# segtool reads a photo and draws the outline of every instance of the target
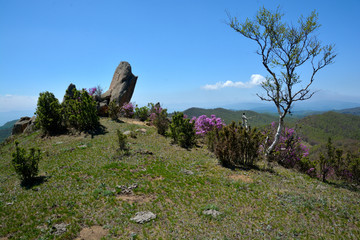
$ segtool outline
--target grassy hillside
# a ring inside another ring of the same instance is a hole
[[[0,143],[4,141],[5,139],[11,135],[12,130],[13,126],[17,121],[18,120],[15,120],[8,122],[2,126],[0,128]]]
[[[227,125],[233,121],[237,122],[242,121],[242,115],[245,111],[246,117],[247,115],[249,125],[255,127],[261,127],[269,124],[274,121],[278,121],[278,117],[275,115],[264,113],[258,113],[253,111],[243,110],[235,111],[221,108],[211,109],[195,108],[191,108],[184,111],[184,114],[188,115],[190,118],[194,116],[206,115],[210,117],[214,113],[217,117],[221,117]],[[296,118],[291,117],[287,117],[287,122],[294,122]]]
[[[298,121],[297,124],[300,129],[303,136],[308,142],[312,142],[315,144],[322,142],[326,142],[329,136],[334,140],[338,140],[351,139],[355,140],[360,141],[360,116],[357,116],[348,114],[344,114],[333,112],[327,112],[322,114],[308,116]]]
[[[83,238],[88,232],[95,232],[106,239],[320,239],[356,239],[360,237],[360,191],[355,188],[349,188],[338,183],[325,184],[302,174],[279,167],[274,167],[274,173],[258,170],[238,170],[234,171],[221,167],[213,156],[203,147],[186,150],[171,144],[170,140],[157,134],[154,128],[131,123],[119,123],[101,118],[101,124],[107,129],[100,135],[64,135],[47,138],[40,138],[39,133],[18,137],[21,146],[28,148],[33,146],[41,148],[43,158],[40,163],[40,175],[33,185],[21,186],[11,166],[11,154],[14,150],[14,143],[0,147],[0,225],[0,237],[11,239],[68,239]],[[117,152],[117,143],[116,130],[135,130],[144,127],[148,132],[129,139],[130,155],[125,156]],[[138,211],[151,211],[157,215],[156,219],[144,224],[138,224],[130,220]],[[215,217],[206,215],[202,212],[209,209],[218,210],[221,214]]]

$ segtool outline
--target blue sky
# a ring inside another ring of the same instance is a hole
[[[263,6],[274,10],[279,5],[285,15],[284,19],[295,24],[301,14],[307,16],[315,9],[319,14],[319,21],[322,26],[316,33],[324,44],[335,43],[338,56],[333,64],[318,72],[313,88],[320,91],[313,99],[318,100],[340,100],[360,104],[360,70],[359,17],[360,1],[356,0],[339,1],[335,0],[273,1],[268,0],[198,1],[177,0],[155,1],[120,0],[116,1],[54,0],[11,1],[0,0],[0,116],[0,125],[25,113],[32,114],[35,110],[39,92],[50,91],[61,101],[67,86],[72,82],[79,88],[88,88],[100,85],[107,91],[115,69],[121,61],[128,61],[131,65],[134,74],[139,77],[132,100],[141,106],[151,102],[160,102],[171,110],[183,110],[190,106],[207,107],[217,107],[255,102],[262,103],[254,94],[263,92],[256,82],[267,74],[260,61],[259,55],[255,54],[257,46],[254,42],[241,36],[225,24],[227,18],[226,11],[242,20],[254,17],[258,9]],[[300,69],[305,81],[310,69]]]

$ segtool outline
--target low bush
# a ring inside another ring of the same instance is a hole
[[[229,125],[224,127],[220,130],[216,130],[214,142],[214,152],[216,156],[220,162],[223,166],[231,168],[240,167],[250,167],[254,166],[259,159],[260,147],[263,140],[263,134],[255,128],[253,129],[249,128],[247,129],[241,126],[241,122],[237,125],[234,121]]]
[[[190,119],[185,118],[183,113],[181,112],[176,112],[172,117],[172,119],[170,125],[170,135],[173,139],[174,142],[179,144],[182,147],[186,148],[190,148],[194,146],[196,142],[196,134],[194,126],[195,124],[191,122],[190,123]]]
[[[15,142],[16,148],[15,152],[12,155],[12,165],[14,168],[16,173],[17,173],[21,180],[26,181],[30,180],[32,178],[37,176],[39,170],[38,167],[39,162],[41,158],[40,150],[39,149],[31,148],[28,155],[24,148],[19,147],[19,143],[17,141]]]
[[[115,100],[114,100],[110,102],[108,110],[109,114],[109,117],[113,120],[117,120],[119,115],[120,109],[120,108],[117,104]]]
[[[209,132],[210,132],[216,129],[220,129],[225,125],[224,121],[220,118],[218,118],[214,115],[211,115],[211,118],[210,118],[205,115],[202,115],[198,117],[199,118],[193,117],[190,122],[194,122],[195,126],[196,134],[203,137]]]
[[[162,107],[160,106],[152,106],[151,110],[150,111],[151,113],[149,118],[152,125],[154,125],[157,129],[158,134],[163,135],[165,135],[167,130],[168,130],[169,124],[167,109],[160,108]]]
[[[269,155],[270,159],[277,162],[281,165],[287,168],[295,168],[303,172],[307,172],[311,168],[312,168],[314,164],[302,159],[308,157],[309,151],[307,147],[302,143],[302,139],[298,136],[293,128],[289,128],[285,127],[281,133],[280,138],[278,143],[275,147],[270,156]],[[274,121],[269,128],[265,131],[264,135],[268,136],[268,139],[264,147],[265,150],[272,143],[277,127]],[[308,164],[309,168],[307,170],[306,168]]]
[[[128,118],[133,118],[134,116],[134,104],[130,102],[128,103],[124,103],[122,107],[121,105],[120,112],[121,116]]]
[[[119,149],[120,151],[126,153],[124,154],[128,154],[129,152],[129,150],[127,142],[127,137],[122,131],[118,130],[117,131],[118,143]]]
[[[40,95],[38,99],[36,113],[36,123],[39,128],[46,134],[54,134],[58,132],[62,129],[62,108],[57,98],[55,98],[54,94],[47,91],[47,92],[40,93]]]
[[[146,121],[149,117],[150,113],[150,109],[148,107],[144,106],[142,107],[136,107],[135,110],[135,116],[141,121]]]

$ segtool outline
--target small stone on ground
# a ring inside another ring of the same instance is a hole
[[[218,211],[213,209],[208,209],[210,210],[204,210],[203,213],[205,215],[210,215],[214,217],[218,217],[216,216],[221,215],[221,212]]]
[[[52,228],[52,232],[56,235],[60,235],[66,232],[67,230],[67,226],[70,224],[61,223],[59,224],[55,224]]]
[[[181,171],[187,175],[192,175],[195,173],[193,171],[184,169],[184,170]]]
[[[149,211],[145,211],[143,212],[137,212],[135,216],[136,217],[134,217],[129,220],[135,221],[137,223],[144,224],[142,223],[148,222],[156,218],[156,215],[153,213]]]

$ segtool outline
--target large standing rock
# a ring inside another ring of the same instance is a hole
[[[118,66],[115,71],[113,78],[108,91],[104,93],[101,97],[102,99],[106,99],[110,102],[114,100],[115,100],[117,104],[121,106],[125,103],[130,101],[134,91],[137,80],[138,77],[133,75],[131,71],[131,67],[129,63],[124,61],[118,65]]]
[[[26,128],[29,124],[31,120],[31,118],[29,117],[23,117],[15,123],[12,130],[12,135],[20,134],[23,133]]]

